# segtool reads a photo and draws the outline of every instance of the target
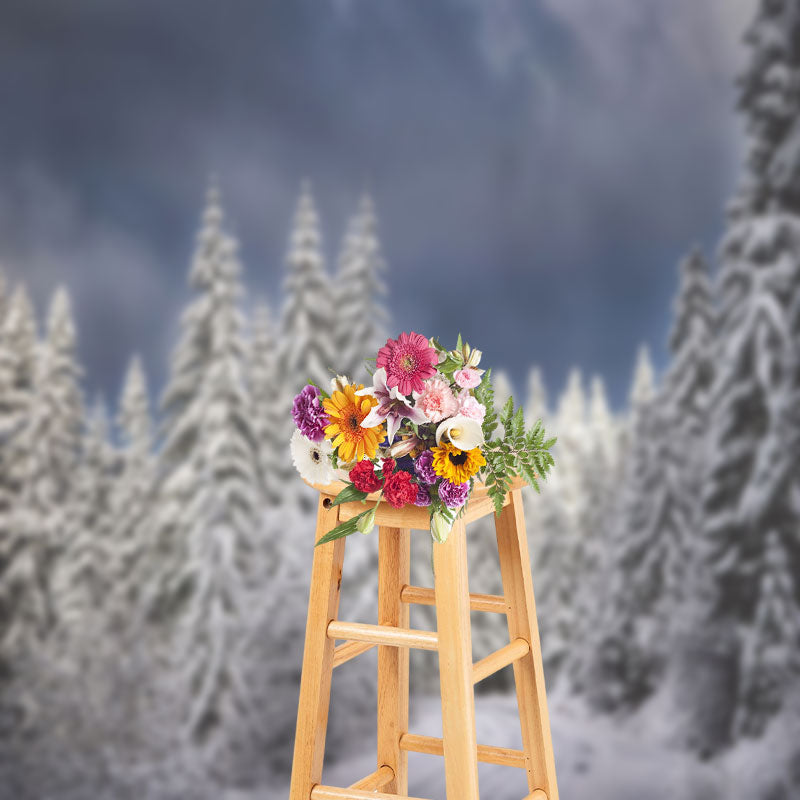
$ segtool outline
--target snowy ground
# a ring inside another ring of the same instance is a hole
[[[589,721],[568,703],[556,700],[550,705],[560,793],[563,800],[712,800],[729,796],[722,767],[699,763],[686,754],[664,748],[636,735],[629,729],[621,729],[605,717]],[[515,697],[503,695],[477,697],[476,712],[479,742],[498,746],[521,747]],[[409,760],[409,794],[431,800],[445,800],[443,765],[440,757],[411,753]],[[482,764],[479,769],[481,794],[493,800],[520,800],[527,792],[522,771],[513,768]],[[327,766],[324,776],[324,783],[346,786],[373,771],[375,766],[373,745],[365,743],[364,752]],[[429,735],[442,735],[438,697],[419,701],[412,711],[411,731]],[[259,800],[286,800],[288,787],[259,794]],[[255,800],[255,795],[231,795],[225,800]]]

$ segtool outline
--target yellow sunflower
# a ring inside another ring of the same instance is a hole
[[[347,463],[362,459],[365,455],[371,459],[375,457],[377,448],[384,437],[384,425],[368,428],[361,427],[361,423],[377,403],[376,397],[368,396],[356,396],[354,392],[363,389],[363,385],[345,385],[342,390],[335,390],[331,396],[323,401],[323,406],[330,419],[330,423],[325,428],[325,437],[332,440],[332,446],[338,449],[339,461]]]
[[[433,458],[432,466],[435,473],[453,483],[464,483],[477,473],[486,463],[485,459],[479,447],[464,451],[449,443],[442,443],[441,445],[432,448]]]

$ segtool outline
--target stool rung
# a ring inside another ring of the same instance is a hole
[[[346,788],[340,788],[321,785],[317,784],[311,790],[311,800],[425,800],[421,798],[411,797],[404,795],[391,794]]]
[[[348,641],[334,648],[333,668],[335,668],[345,663],[359,655],[372,649],[375,645],[371,643],[365,642]]]
[[[540,789],[538,789],[526,796],[523,800],[548,800],[548,797],[545,791]]]
[[[510,643],[477,662],[473,666],[473,683],[477,683],[528,654],[530,647],[528,642],[521,638],[516,638]]]
[[[374,625],[333,620],[328,624],[327,633],[328,638],[366,642],[376,645],[383,645],[431,650],[438,650],[438,636],[436,632],[421,630],[399,628],[391,626]]]
[[[383,765],[374,772],[351,785],[349,789],[372,791],[382,790],[389,783],[394,779],[395,775],[394,771],[389,765]]]
[[[477,756],[479,761],[524,769],[526,767],[524,751],[478,744],[477,749]],[[442,738],[426,736],[408,733],[401,736],[400,741],[401,750],[442,756],[444,752]]]
[[[505,598],[497,595],[470,593],[470,608],[474,610],[497,613],[506,613],[507,609]],[[433,589],[416,586],[405,585],[401,591],[401,599],[404,603],[427,605],[435,605],[435,593]]]

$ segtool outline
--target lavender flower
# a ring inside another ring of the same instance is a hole
[[[433,454],[431,450],[424,450],[416,459],[414,465],[414,469],[419,479],[427,485],[432,485],[439,479],[434,471],[432,466],[433,460]]]
[[[426,507],[431,505],[431,499],[428,488],[419,484],[417,486],[417,496],[413,504],[420,507]]]
[[[459,483],[453,483],[448,480],[443,479],[439,485],[438,492],[440,498],[448,508],[458,508],[464,505],[468,497],[470,489],[469,482]]]
[[[292,417],[298,429],[310,440],[316,442],[322,441],[324,437],[324,428],[330,421],[322,406],[320,390],[315,386],[309,384],[294,398],[292,410]]]

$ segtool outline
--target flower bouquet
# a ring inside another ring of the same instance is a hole
[[[297,427],[291,439],[292,461],[306,482],[323,486],[338,478],[348,483],[335,499],[334,504],[364,500],[373,492],[396,509],[411,504],[430,508],[430,529],[434,541],[445,541],[456,519],[464,512],[477,478],[482,478],[498,514],[514,477],[520,476],[536,489],[554,463],[550,450],[556,438],[547,439],[540,420],[526,432],[522,409],[511,398],[497,415],[489,370],[480,369],[481,352],[458,340],[455,350],[447,350],[436,341],[413,332],[388,340],[368,367],[374,383],[370,387],[351,383],[341,375],[332,380],[329,392],[312,382],[294,398],[292,415]],[[318,545],[358,531],[368,534],[374,526],[375,506],[327,532]]]

